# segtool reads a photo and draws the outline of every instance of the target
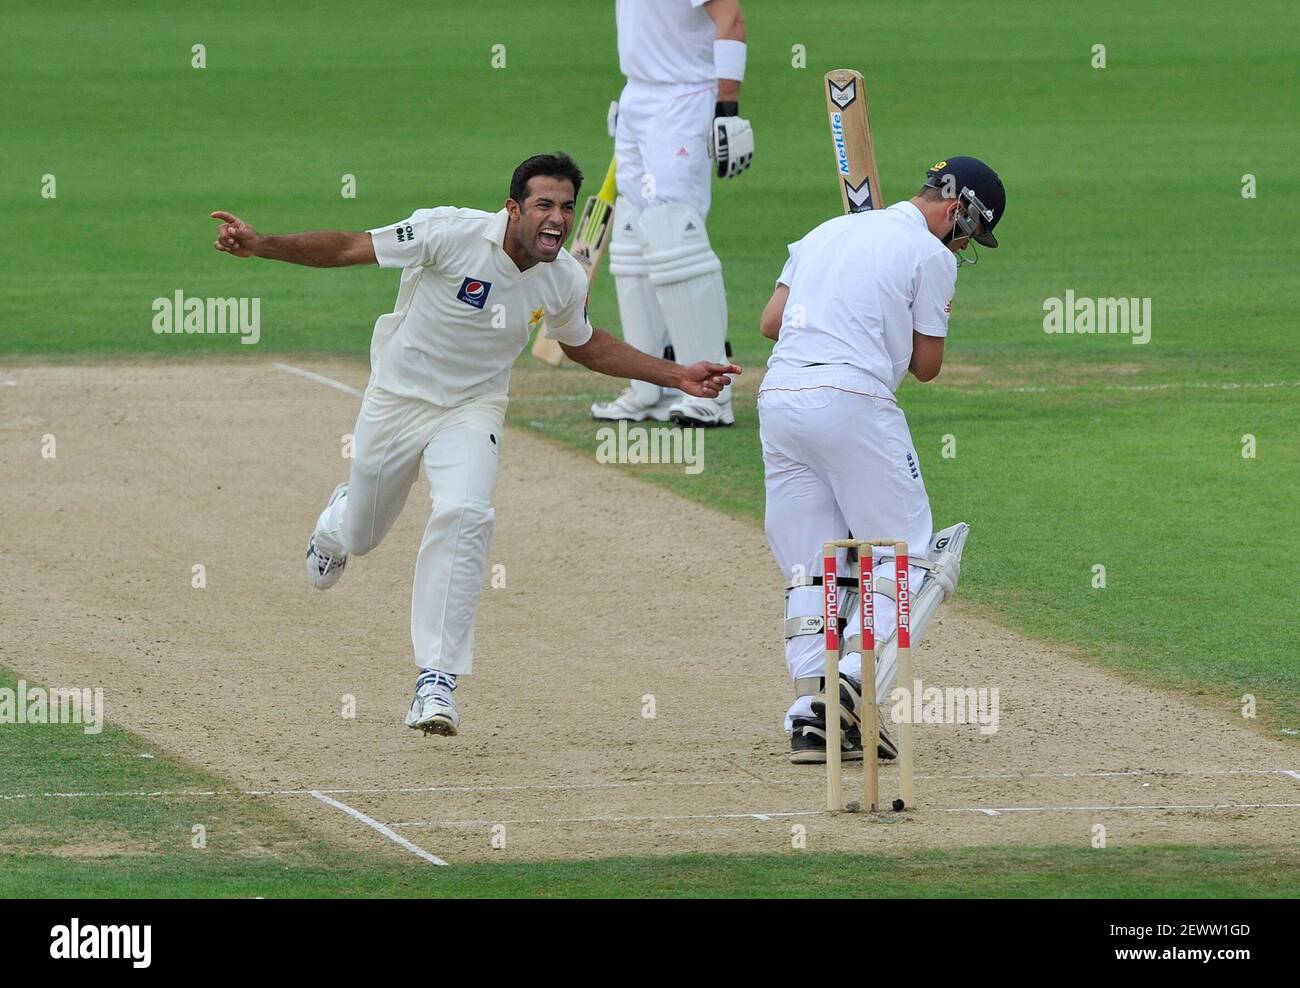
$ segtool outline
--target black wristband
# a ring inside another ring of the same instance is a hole
[[[715,105],[715,117],[723,117],[738,116],[738,101],[717,101]]]

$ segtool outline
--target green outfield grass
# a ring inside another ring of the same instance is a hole
[[[1003,174],[1010,202],[997,249],[961,274],[944,374],[935,384],[901,389],[939,524],[973,523],[961,594],[1016,627],[1078,649],[1079,654],[1238,717],[1243,693],[1259,699],[1257,727],[1276,738],[1300,728],[1300,653],[1291,603],[1300,597],[1300,541],[1289,507],[1300,484],[1300,354],[1293,310],[1300,274],[1285,252],[1300,219],[1292,179],[1297,15],[1292,3],[1138,5],[1121,2],[888,3],[747,1],[751,56],[741,107],[757,130],[756,167],[734,182],[715,183],[710,232],[725,265],[736,357],[750,370],[732,430],[708,435],[702,475],[639,467],[635,474],[732,513],[762,518],[762,475],[751,386],[769,349],[755,323],[790,242],[840,209],[819,85],[822,71],[848,65],[865,71],[886,198],[910,195],[930,162],[953,153],[980,154]],[[317,271],[227,257],[212,250],[211,209],[231,209],[265,231],[376,226],[437,203],[498,207],[514,164],[528,153],[564,147],[598,180],[610,156],[604,109],[619,89],[611,4],[482,0],[474,5],[136,3],[125,7],[73,1],[7,12],[0,47],[0,215],[0,358],[175,357],[296,350],[365,355],[374,317],[391,306],[398,275],[378,270]],[[407,868],[342,871],[306,838],[286,838],[297,850],[256,857],[287,825],[266,804],[101,802],[0,804],[0,894],[34,893],[63,877],[101,894],[380,894],[429,893]],[[1217,849],[980,852],[898,859],[916,894],[1278,894],[1272,859]],[[615,894],[622,881],[642,890],[761,895],[810,877],[836,891],[845,859],[769,858],[456,868],[456,893]],[[136,740],[113,734],[114,757],[70,760],[50,733],[0,731],[7,788],[163,788],[197,776],[167,758],[132,759]],[[585,405],[618,389],[580,370],[543,371],[525,357],[517,371],[512,421],[594,455],[596,436]],[[1152,342],[1142,347],[1121,336],[1049,336],[1042,331],[1043,300],[1065,293],[1152,298]],[[258,296],[263,340],[153,334],[151,302],[179,290],[193,296]],[[149,856],[96,862],[31,855],[59,838],[148,849]],[[240,839],[220,852],[188,851],[189,826],[208,818]],[[611,279],[603,275],[591,300],[593,321],[618,329]],[[875,858],[846,868],[907,895]],[[207,68],[190,68],[192,45],[206,45]],[[339,196],[343,174],[356,175],[357,198]],[[1106,45],[1106,68],[1091,68],[1094,44]],[[55,176],[57,198],[41,198],[43,175]],[[1258,199],[1240,195],[1246,174],[1256,176]],[[496,44],[505,45],[506,69],[489,67]],[[1093,566],[1106,566],[1107,588],[1092,588]],[[805,46],[807,68],[792,67],[793,46]],[[1245,434],[1256,437],[1256,458],[1241,457]],[[945,435],[955,437],[956,458],[940,456]]]
[[[212,858],[181,862],[165,856],[138,861],[114,860],[88,863],[42,857],[8,857],[0,874],[0,898],[32,895],[52,886],[71,896],[96,898],[335,898],[812,898],[1123,898],[1296,898],[1300,855],[1293,851],[1173,846],[1096,851],[1077,848],[987,848],[872,856],[795,852],[781,856],[694,856],[619,858],[585,861],[461,865],[448,868],[394,862],[362,868],[341,861],[289,868],[277,860],[246,861]]]

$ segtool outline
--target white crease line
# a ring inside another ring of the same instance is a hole
[[[290,365],[278,362],[273,362],[274,367],[287,373],[315,381],[357,397],[362,396],[362,391],[354,387],[317,373]]]
[[[1087,778],[1159,777],[1171,777],[1249,775],[1287,775],[1300,778],[1300,771],[1279,769],[1265,770],[1233,769],[1227,770],[1153,770],[1140,770],[1075,772],[982,773],[943,775],[917,775],[916,779],[955,780],[978,780],[1047,778],[1056,779]]]
[[[520,792],[560,792],[672,787],[718,787],[751,785],[780,786],[804,785],[809,779],[766,779],[746,777],[731,779],[689,780],[650,780],[598,783],[580,783],[372,788],[327,788],[274,790],[198,790],[50,792],[0,794],[0,800],[47,798],[85,798],[239,797],[289,796],[312,795],[318,792],[331,795],[365,795],[482,794]],[[1279,769],[1258,770],[1246,769],[1214,770],[1157,770],[1039,773],[917,774],[917,780],[950,781],[1040,779],[1126,778],[1150,777],[1181,778],[1200,776],[1281,775],[1300,780],[1300,771]]]
[[[793,784],[802,780],[763,780],[748,777],[728,780],[647,780],[620,782],[493,785],[477,786],[440,786],[424,787],[318,790],[336,794],[369,795],[441,793],[497,793],[531,791],[549,792],[623,789],[631,788],[683,786],[700,786],[704,787],[755,784]],[[308,790],[291,790],[287,791],[264,793],[268,795],[291,795]]]
[[[411,827],[478,827],[489,824],[517,825],[536,824],[611,823],[674,822],[697,820],[711,820],[752,819],[762,821],[769,821],[774,818],[784,818],[823,815],[823,810],[803,810],[798,811],[759,811],[726,813],[679,815],[611,816],[568,818],[501,819],[489,820],[421,821],[394,822],[390,826]]]
[[[825,815],[823,810],[761,811],[689,815],[581,817],[577,818],[483,819],[396,822],[391,826],[446,828],[480,827],[493,824],[518,825],[535,825],[675,822],[697,820],[771,819]],[[1161,812],[1187,810],[1227,810],[1300,809],[1300,803],[1222,803],[1218,804],[1201,804],[1044,806],[927,808],[923,806],[913,812],[923,817],[928,813],[964,814],[974,813],[996,818],[1005,813],[1120,812]],[[892,816],[894,811],[883,810],[873,815]]]
[[[312,795],[317,792],[334,795],[400,795],[465,793],[478,794],[522,792],[563,792],[681,786],[704,787],[763,784],[778,785],[795,784],[803,780],[764,780],[744,778],[732,780],[651,780],[610,783],[489,785],[485,786],[447,786],[372,788],[202,791],[196,790],[152,791],[55,792],[0,794],[0,800],[43,798],[99,798],[211,796],[247,796],[251,797]]]
[[[1214,804],[1146,804],[1095,806],[1038,806],[986,808],[980,807],[936,808],[930,812],[956,813],[979,813],[987,815],[1021,812],[1104,812],[1137,811],[1286,809],[1300,809],[1300,803],[1218,803]],[[918,812],[925,812],[924,808]]]
[[[412,853],[434,865],[447,866],[448,862],[419,847],[387,826],[346,804],[332,798],[317,790],[309,794],[326,804],[338,809],[373,829]]]

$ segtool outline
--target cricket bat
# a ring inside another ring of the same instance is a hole
[[[589,294],[608,244],[616,195],[616,162],[611,160],[604,182],[598,192],[587,199],[576,225],[568,250],[586,271]],[[532,356],[554,367],[566,360],[560,345],[546,336],[544,323],[539,327],[532,351]]]
[[[869,116],[866,88],[861,72],[847,69],[836,69],[825,74],[827,107],[845,213],[856,213],[883,207]]]

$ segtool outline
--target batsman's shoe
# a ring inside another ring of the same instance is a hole
[[[645,404],[637,397],[633,388],[628,387],[618,397],[608,402],[592,404],[590,411],[593,419],[609,421],[631,421],[636,422],[650,420],[664,422],[668,421],[670,407],[674,400],[670,397],[665,397],[653,404]]]
[[[827,744],[824,720],[795,718],[793,722],[793,730],[791,736],[791,762],[797,764],[824,764],[826,760]],[[841,760],[848,761],[862,760],[863,756],[861,736],[857,728],[852,728],[841,732]]]
[[[456,676],[426,669],[421,674],[417,682],[416,693],[405,721],[406,726],[423,732],[427,735],[455,736],[458,732],[460,717],[452,694],[456,687]]]
[[[845,674],[840,673],[840,713],[842,727],[847,728],[860,726],[861,712],[861,683]],[[825,720],[825,696],[824,691],[812,700],[811,707],[814,717]]]
[[[897,746],[882,720],[879,725],[878,758],[884,760],[893,760],[897,758],[898,751]]]
[[[722,399],[712,399],[683,395],[673,402],[669,410],[669,417],[675,422],[688,427],[708,427],[731,426],[735,422],[730,398]]]
[[[855,737],[862,738],[862,684],[850,676],[846,676],[840,672],[840,727],[846,732],[852,731]],[[884,720],[880,720],[880,740],[876,748],[876,756],[890,763],[898,757],[898,748],[885,725]],[[826,725],[826,694],[822,693],[813,698],[813,715],[818,724]],[[823,744],[823,752],[827,748]]]
[[[347,564],[347,554],[332,554],[317,546],[314,531],[308,542],[306,554],[306,568],[309,579],[315,588],[321,590],[328,589],[338,582]],[[346,494],[347,482],[337,485],[326,506],[326,510]]]
[[[852,731],[856,737],[860,738],[862,705],[861,686],[858,681],[842,673],[840,677],[841,724],[844,731]],[[887,728],[883,719],[879,719],[878,759],[893,760],[897,758],[897,746]],[[815,697],[810,704],[816,723],[824,726],[825,708],[825,698],[824,693]]]

